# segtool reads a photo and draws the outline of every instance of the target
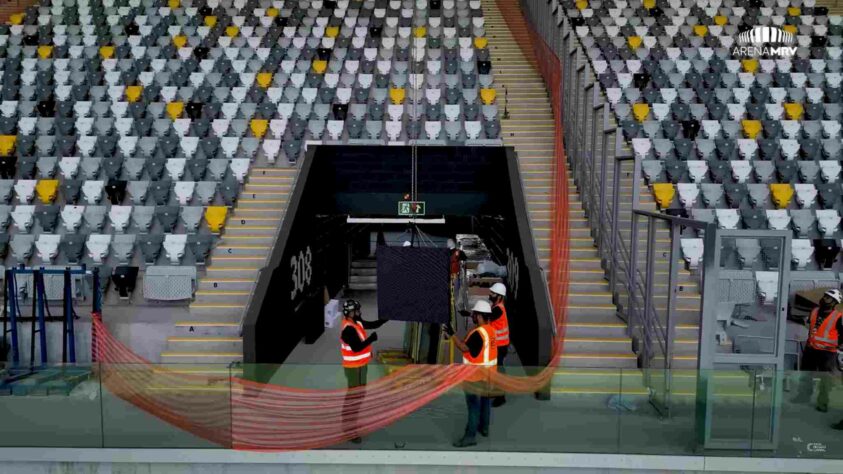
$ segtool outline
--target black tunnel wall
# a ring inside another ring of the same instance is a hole
[[[354,226],[346,223],[346,217],[397,217],[397,204],[410,189],[411,147],[320,146],[310,148],[304,159],[272,254],[266,268],[260,274],[253,297],[244,319],[244,362],[249,363],[282,363],[302,339],[308,342],[321,334],[323,326],[324,287],[332,295],[347,283],[348,248],[356,233],[377,230],[374,226]],[[448,224],[441,230],[451,230],[454,223],[473,223],[473,228],[463,227],[463,232],[474,231],[487,241],[498,264],[507,265],[510,275],[507,282],[511,293],[508,303],[513,342],[525,366],[546,365],[555,333],[546,286],[540,270],[530,231],[516,157],[511,149],[499,147],[420,147],[418,151],[418,199],[427,203],[427,217],[445,217]]]

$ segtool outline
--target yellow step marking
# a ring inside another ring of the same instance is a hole
[[[575,359],[634,359],[637,357],[633,354],[591,354],[569,353],[564,353],[558,357],[564,358]]]
[[[228,357],[242,357],[242,353],[232,352],[161,352],[161,357]]]
[[[174,336],[166,338],[168,342],[177,342],[200,343],[227,342],[242,342],[242,338],[236,337],[188,337]]]
[[[216,322],[194,321],[183,321],[181,322],[176,322],[175,325],[177,327],[240,327],[239,323],[225,322]]]
[[[194,303],[190,305],[190,308],[215,309],[229,309],[244,308],[246,305],[238,304],[229,304],[207,303]]]
[[[247,296],[251,293],[247,291],[241,291],[219,290],[197,290],[196,295],[221,296]]]
[[[222,283],[254,283],[256,282],[252,279],[225,278],[200,278],[199,281],[201,283],[215,282]]]

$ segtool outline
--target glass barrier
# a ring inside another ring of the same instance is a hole
[[[683,369],[670,370],[671,411],[667,417],[659,409],[640,369],[556,368],[552,375],[550,400],[539,400],[531,393],[507,393],[507,404],[490,409],[488,433],[482,421],[485,403],[471,384],[449,382],[450,377],[460,377],[460,367],[414,366],[404,368],[370,363],[366,370],[366,387],[349,390],[346,370],[335,365],[162,365],[100,364],[92,366],[48,366],[32,370],[5,368],[0,393],[0,447],[277,449],[452,450],[454,441],[464,439],[470,400],[477,409],[479,432],[462,449],[499,452],[588,453],[822,458],[843,459],[843,438],[833,426],[843,419],[840,376],[829,373],[776,372],[768,367],[732,366],[705,372]],[[709,385],[713,391],[709,431],[718,439],[736,439],[735,449],[703,450],[703,427],[694,414]],[[821,389],[831,392],[828,412],[816,409]],[[507,374],[522,377],[529,371],[512,367]],[[776,384],[784,385],[784,398],[776,399]],[[359,433],[360,444],[350,439]],[[524,383],[517,392],[530,388]]]

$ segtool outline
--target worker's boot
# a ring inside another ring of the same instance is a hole
[[[843,420],[842,420],[837,423],[832,425],[831,426],[832,429],[839,430],[843,431]]]
[[[506,400],[505,396],[499,396],[494,398],[492,402],[492,407],[499,407],[505,404]]]
[[[453,447],[460,448],[469,447],[477,445],[477,444],[476,440],[463,437],[459,440],[453,443]]]

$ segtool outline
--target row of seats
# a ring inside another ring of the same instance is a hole
[[[782,257],[781,239],[775,238],[758,239],[750,238],[740,238],[736,239],[724,239],[721,251],[721,267],[728,267],[733,259],[739,268],[746,269],[761,268],[774,270],[780,268]],[[792,239],[790,248],[791,268],[798,271],[832,269],[836,263],[841,250],[840,241],[833,239]],[[689,238],[682,238],[680,242],[682,255],[689,269],[697,269],[702,261],[703,255],[703,240],[699,238]]]
[[[244,181],[251,166],[249,158],[217,159],[207,159],[200,156],[189,159],[183,158],[124,158],[118,154],[105,159],[97,157],[42,157],[35,159],[30,158],[0,157],[0,173],[9,178],[19,176],[28,182],[37,176],[44,187],[54,178],[71,179],[84,178],[92,180],[101,179],[116,179],[137,180],[145,176],[154,181],[165,179],[176,180],[207,180],[217,182],[222,181],[229,176],[234,177],[239,183]],[[3,146],[3,136],[0,136],[0,150]]]
[[[73,179],[67,180],[0,180],[0,203],[9,204],[16,200],[19,204],[29,204],[37,201],[42,204],[86,204],[95,205],[103,202],[104,196],[113,206],[128,203],[139,205],[165,205],[174,204],[186,206],[196,203],[207,206],[220,201],[227,206],[233,206],[239,196],[241,185],[233,178],[228,177],[221,181],[173,181],[169,179],[154,181],[143,180],[133,181],[110,179],[106,181]]]
[[[228,215],[228,208],[224,206],[171,206],[167,205],[151,206],[122,206],[68,205],[64,206],[50,205],[44,206],[22,205],[12,206],[0,205],[0,230],[8,232],[10,221],[19,232],[28,233],[35,230],[34,225],[37,221],[40,232],[56,233],[60,222],[66,232],[75,233],[84,225],[85,229],[99,233],[105,228],[107,216],[111,232],[124,232],[132,228],[137,232],[143,233],[151,230],[156,221],[163,232],[172,233],[176,231],[178,223],[182,222],[181,232],[194,233],[198,231],[203,221],[211,232],[218,233],[222,230]]]
[[[163,255],[170,265],[180,265],[188,251],[193,255],[192,264],[204,264],[214,245],[214,237],[207,234],[145,234],[141,235],[127,234],[68,234],[64,235],[43,233],[36,236],[31,234],[0,235],[0,259],[5,259],[9,251],[16,264],[32,265],[56,263],[57,259],[66,264],[79,264],[88,259],[95,264],[101,264],[110,255],[120,264],[132,263],[137,251],[146,265],[155,265]],[[33,260],[36,255],[40,262]]]
[[[713,188],[722,185],[752,183],[758,184],[769,183],[795,184],[799,182],[810,185],[839,182],[841,162],[836,160],[802,161],[777,160],[773,161],[751,160],[710,161],[700,160],[683,161],[671,159],[662,160],[642,160],[642,171],[647,182],[666,182],[676,184],[686,182],[697,184],[714,184]],[[741,189],[745,186],[733,186]]]
[[[819,209],[830,210],[841,209],[841,183],[815,185],[811,184],[792,184],[787,183],[771,184],[751,184],[679,183],[675,185],[668,183],[655,183],[652,188],[656,202],[660,208],[667,210],[673,208],[677,200],[682,209],[691,210],[699,208],[715,209],[720,208],[742,209],[748,211],[763,211],[768,208],[787,209]]]

